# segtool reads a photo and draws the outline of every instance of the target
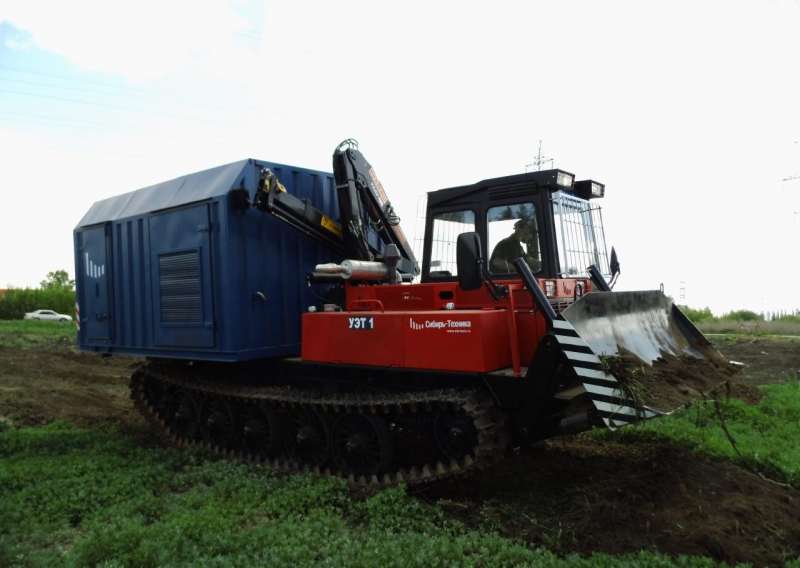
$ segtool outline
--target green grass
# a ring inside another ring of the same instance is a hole
[[[600,431],[590,435],[627,440],[646,441],[666,438],[688,446],[695,450],[708,455],[729,459],[769,476],[800,487],[800,400],[800,382],[762,386],[765,396],[758,405],[750,405],[735,399],[719,402],[725,424],[736,444],[735,450],[721,426],[713,403],[709,402],[698,404],[675,415],[647,422],[638,426],[625,428],[613,433]]]
[[[744,321],[734,320],[719,319],[715,320],[701,321],[696,324],[701,332],[709,334],[729,334],[744,335],[767,336],[775,335],[780,336],[785,335],[800,336],[800,323],[789,321]]]
[[[71,345],[75,343],[76,333],[75,323],[65,322],[34,321],[28,320],[0,320],[0,347],[26,348],[35,347],[47,347],[55,345]]]
[[[213,459],[197,452],[146,448],[114,431],[88,431],[57,423],[42,427],[17,429],[5,428],[0,437],[0,566],[13,566],[287,566],[714,566],[712,561],[699,558],[670,559],[649,553],[618,557],[603,555],[560,558],[545,550],[531,548],[495,534],[470,530],[445,516],[442,510],[409,497],[402,488],[388,488],[368,498],[353,498],[343,481],[306,475],[280,476],[254,466]]]

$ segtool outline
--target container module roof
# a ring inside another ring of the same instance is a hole
[[[254,193],[260,167],[270,167],[280,176],[281,169],[303,170],[299,168],[250,159],[243,160],[182,176],[171,180],[105,199],[94,203],[78,224],[81,227],[122,219],[226,195],[234,187],[243,187]],[[314,170],[315,174],[323,174]]]

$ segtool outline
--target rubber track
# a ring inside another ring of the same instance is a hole
[[[328,394],[283,386],[263,386],[235,385],[206,382],[195,378],[185,379],[161,372],[145,363],[135,371],[131,378],[131,397],[138,410],[151,424],[164,440],[179,447],[201,448],[223,456],[265,465],[274,470],[292,473],[306,472],[343,477],[353,484],[370,485],[419,484],[467,474],[476,470],[486,468],[503,458],[509,445],[510,437],[504,415],[487,394],[470,389],[445,389],[413,392]],[[444,461],[401,469],[379,476],[347,475],[328,467],[311,466],[285,457],[273,459],[248,453],[240,449],[223,448],[203,441],[183,438],[169,428],[167,423],[145,399],[144,384],[146,376],[209,398],[217,397],[239,403],[270,401],[283,408],[310,408],[328,413],[358,413],[379,415],[394,413],[411,414],[444,405],[459,409],[471,418],[478,435],[478,441],[472,452],[459,460]]]

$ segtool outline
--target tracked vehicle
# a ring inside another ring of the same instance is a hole
[[[236,162],[95,203],[74,231],[80,348],[103,354],[145,357],[131,377],[131,395],[137,407],[163,437],[178,445],[195,445],[288,471],[312,470],[342,476],[358,483],[424,482],[468,472],[501,459],[509,449],[562,433],[602,426],[614,428],[665,413],[635,400],[604,364],[602,357],[626,350],[648,363],[666,354],[712,359],[721,357],[661,292],[612,292],[610,286],[620,271],[614,253],[608,256],[598,202],[605,185],[558,170],[531,172],[428,193],[422,264],[418,264],[382,185],[354,142],[346,140],[333,154],[333,174],[255,160]]]

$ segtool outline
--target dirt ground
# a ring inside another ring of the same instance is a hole
[[[800,492],[773,483],[730,463],[703,459],[675,446],[638,443],[621,444],[573,437],[548,441],[543,448],[528,450],[479,477],[420,488],[418,496],[438,504],[469,525],[495,527],[500,533],[560,552],[596,552],[621,553],[648,550],[674,555],[700,555],[731,563],[748,562],[758,565],[783,565],[785,559],[800,555],[800,521],[796,512],[800,502]]]
[[[740,376],[741,370],[738,366],[730,364],[723,360],[717,361],[684,356],[679,357],[665,354],[649,366],[632,353],[622,350],[618,356],[606,359],[606,363],[611,372],[622,385],[627,394],[639,405],[643,404],[663,412],[669,412],[700,398],[705,394],[720,391],[723,387],[734,388],[738,395],[744,391],[750,391],[748,398],[757,401],[761,393],[756,387],[744,382]]]
[[[730,463],[702,458],[670,445],[600,441],[578,436],[553,440],[536,449],[524,451],[496,468],[479,476],[412,489],[418,497],[440,505],[472,527],[493,528],[502,533],[561,553],[602,551],[621,553],[647,549],[672,554],[698,554],[729,562],[749,562],[759,565],[779,565],[787,556],[800,554],[800,492],[771,482]],[[85,427],[111,423],[154,444],[129,400],[127,383],[135,358],[107,358],[74,352],[70,347],[54,346],[49,349],[0,348],[0,419],[21,425],[37,425],[59,418]],[[741,378],[752,385],[793,379],[800,366],[800,340],[744,339],[715,341],[725,356],[747,364]]]
[[[126,425],[140,422],[129,399],[128,382],[132,367],[138,360],[127,358],[103,358],[96,355],[76,352],[68,347],[58,346],[51,349],[20,349],[0,347],[0,419],[19,425],[38,425],[57,420],[63,420],[83,426],[91,426],[109,422]]]
[[[710,336],[712,343],[728,358],[745,364],[742,376],[744,381],[754,385],[784,382],[791,380],[800,380],[800,336],[776,338],[751,336]]]

